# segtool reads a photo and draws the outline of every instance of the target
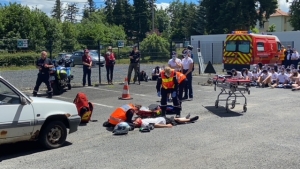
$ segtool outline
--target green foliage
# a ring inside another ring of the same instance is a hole
[[[2,66],[21,66],[34,65],[36,60],[40,57],[40,54],[28,52],[24,53],[20,53],[14,54],[4,53],[0,55],[0,62]]]
[[[141,43],[142,56],[143,55],[152,57],[150,58],[154,60],[158,58],[160,59],[158,60],[163,60],[169,58],[169,49],[168,51],[169,46],[169,42],[165,39],[161,37],[154,33],[155,34],[148,35]]]
[[[259,32],[260,31],[256,28],[255,27],[251,28],[251,31],[254,33],[258,34]]]
[[[291,27],[292,25],[295,31],[297,30],[300,30],[300,1],[293,1],[290,7],[290,13],[291,17],[290,19]]]
[[[275,32],[276,30],[276,26],[273,24],[269,26],[267,32]]]

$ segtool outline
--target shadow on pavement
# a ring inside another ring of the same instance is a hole
[[[10,159],[19,157],[33,154],[45,151],[47,151],[46,149],[41,146],[38,142],[32,141],[23,141],[25,142],[21,142],[10,144],[5,144],[0,146],[0,163],[4,160],[8,160]],[[62,146],[64,147],[72,145],[72,143],[66,141],[64,145]]]
[[[230,110],[227,112],[225,108],[226,107],[220,107],[220,105],[217,109],[215,106],[202,106],[205,108],[210,112],[220,117],[233,117],[242,116],[243,114],[235,112],[234,112]]]

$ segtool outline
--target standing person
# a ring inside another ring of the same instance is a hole
[[[167,100],[168,94],[171,93],[174,109],[175,114],[176,112],[176,118],[179,118],[181,113],[181,106],[178,97],[178,82],[176,78],[176,74],[175,70],[170,68],[171,67],[165,67],[165,69],[161,71],[161,72],[157,81],[156,89],[157,91],[158,97],[161,97],[161,102],[160,100],[161,106],[160,104],[161,110],[162,110],[161,115],[165,117],[166,116]]]
[[[284,62],[285,66],[285,68],[288,68],[291,64],[291,58],[293,51],[291,48],[291,45],[288,45],[287,48],[288,49],[284,52],[285,56]]]
[[[50,68],[53,68],[53,65],[50,59],[48,58],[47,57],[47,53],[46,51],[42,51],[41,53],[41,57],[36,63],[36,68],[39,69],[38,77],[37,78],[35,88],[34,86],[33,96],[36,97],[41,83],[45,83],[46,87],[47,85],[48,93],[48,98],[52,98],[52,94],[53,94],[52,88],[51,88],[49,79],[50,75],[49,74]]]
[[[168,62],[168,66],[178,72],[181,72],[182,66],[181,61],[178,57],[177,59],[177,54],[174,50],[172,53],[172,60],[171,58]]]
[[[186,81],[187,81],[186,77],[183,73],[179,72],[176,72],[176,78],[178,82],[178,98],[181,102],[183,95],[183,91],[186,85]]]
[[[185,88],[185,92],[183,100],[189,99],[191,102],[193,99],[193,94],[192,83],[192,79],[193,63],[194,63],[192,58],[191,57],[191,50],[185,50],[184,55],[183,53],[184,58],[182,60],[182,70],[183,74],[187,77],[187,80]]]
[[[139,50],[138,50],[137,46],[134,46],[132,52],[131,52],[129,57],[130,59],[130,64],[128,69],[128,73],[127,77],[128,81],[128,85],[130,85],[131,77],[131,75],[134,68],[135,73],[133,81],[133,85],[135,83],[138,77],[139,71],[140,54]]]
[[[109,85],[113,85],[113,73],[115,62],[115,56],[113,52],[112,53],[112,48],[110,45],[108,48],[108,51],[105,56],[106,63],[107,79]]]
[[[294,65],[294,69],[295,67],[297,70],[298,66],[299,58],[299,54],[296,50],[294,47],[293,52],[291,55],[291,62],[293,63],[290,63]]]
[[[86,76],[88,81],[88,86],[92,86],[91,83],[91,74],[92,60],[91,56],[89,54],[89,50],[87,49],[84,50],[84,55],[82,56],[83,68],[83,86],[87,85],[86,84]]]

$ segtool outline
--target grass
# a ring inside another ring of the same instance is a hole
[[[19,70],[32,70],[36,69],[36,67],[32,65],[27,65],[29,66],[0,66],[0,72],[10,71]]]

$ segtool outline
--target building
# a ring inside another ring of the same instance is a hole
[[[292,26],[291,26],[289,21],[290,17],[289,14],[279,9],[277,9],[275,13],[271,15],[269,19],[264,21],[263,20],[264,24],[261,28],[259,25],[259,23],[258,21],[256,27],[259,31],[260,32],[268,32],[266,31],[270,28],[268,27],[274,24],[275,26],[275,31],[277,32],[292,31],[294,30]]]

